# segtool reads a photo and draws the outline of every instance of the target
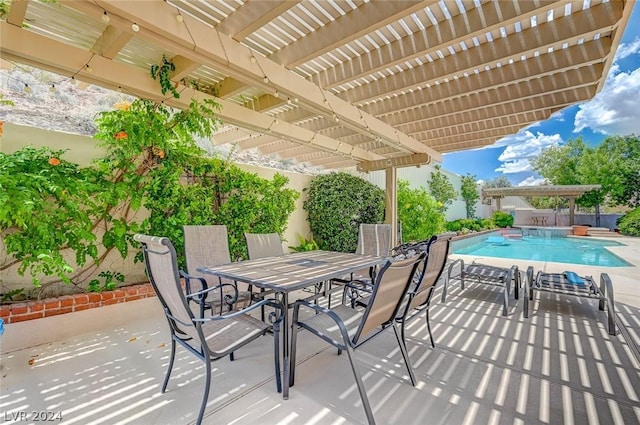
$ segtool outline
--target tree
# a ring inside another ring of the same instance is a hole
[[[441,213],[444,213],[448,207],[458,195],[448,177],[441,171],[441,165],[436,165],[434,170],[431,174],[431,178],[428,182],[429,191],[438,203]]]
[[[405,180],[398,180],[397,203],[398,217],[402,224],[404,241],[420,241],[442,232],[445,228],[445,220],[440,208],[432,196],[430,196],[424,188],[414,189],[409,189],[409,182]]]
[[[496,177],[498,178],[488,180],[483,183],[483,187],[488,188],[497,188],[512,187],[512,183],[511,182],[507,177],[503,176]]]
[[[469,219],[475,216],[476,203],[480,197],[477,189],[476,176],[468,173],[462,177],[461,195],[465,203],[466,213],[466,217]]]

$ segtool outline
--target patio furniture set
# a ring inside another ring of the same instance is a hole
[[[187,272],[179,271],[176,251],[168,238],[143,235],[134,236],[142,245],[149,278],[164,309],[171,333],[171,355],[162,390],[166,390],[175,358],[176,344],[180,345],[203,361],[206,367],[205,388],[196,424],[203,420],[211,382],[211,362],[229,355],[232,361],[234,352],[263,335],[272,334],[274,338],[274,365],[277,391],[287,400],[295,380],[298,333],[305,330],[337,348],[339,354],[346,350],[368,423],[376,423],[354,352],[388,328],[392,328],[412,385],[417,383],[408,353],[405,326],[408,321],[424,314],[431,345],[435,347],[429,320],[429,309],[434,290],[446,266],[452,235],[440,235],[421,242],[401,245],[390,250],[390,225],[361,224],[357,253],[314,251],[284,254],[278,234],[246,234],[249,261],[230,262],[226,226],[184,226]],[[528,317],[528,304],[536,290],[599,298],[601,311],[606,304],[609,315],[609,334],[616,335],[611,280],[604,274],[599,289],[590,278],[539,273],[534,281],[532,267],[526,271],[524,317]],[[517,266],[506,269],[456,260],[450,264],[444,279],[442,301],[446,301],[447,288],[457,267],[462,290],[467,278],[503,287],[503,315],[507,315],[511,285],[517,300],[521,279]],[[292,293],[314,287],[313,295],[291,302]],[[342,302],[331,308],[331,296],[341,292]],[[289,321],[288,309],[294,310]],[[280,355],[283,371],[281,379]],[[324,297],[326,303],[317,302]]]

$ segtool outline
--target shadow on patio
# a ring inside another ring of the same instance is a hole
[[[598,424],[640,424],[640,365],[637,359],[640,323],[640,308],[617,302],[618,322],[626,329],[615,337],[607,334],[605,313],[598,311],[595,301],[539,294],[530,319],[522,319],[522,299],[512,308],[508,317],[501,316],[500,288],[471,284],[462,292],[457,285],[452,286],[446,303],[442,304],[437,292],[431,318],[437,348],[431,349],[423,320],[413,320],[407,330],[409,349],[419,383],[411,387],[391,330],[356,353],[378,424],[497,424],[501,423]],[[3,354],[0,407],[3,423],[21,423],[19,412],[25,412],[33,422],[32,411],[60,412],[64,424],[193,424],[204,384],[202,363],[179,348],[167,393],[159,394],[168,359],[169,345],[167,326],[156,298],[107,307],[114,322],[122,309],[136,309],[137,321],[116,327],[106,322],[98,332]],[[234,363],[227,358],[214,363],[212,389],[204,424],[363,424],[366,420],[347,360],[336,355],[336,351],[302,331],[299,343],[299,367],[290,400],[284,401],[274,388],[270,338],[262,338],[237,353]],[[88,321],[96,313],[89,310],[79,319]],[[9,327],[8,332],[29,328]]]

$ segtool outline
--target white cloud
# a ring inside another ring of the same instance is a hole
[[[494,170],[497,172],[501,172],[505,174],[510,174],[524,172],[528,171],[532,171],[532,167],[528,159],[516,159],[518,160],[509,161],[505,162]]]
[[[620,45],[616,53],[616,58],[611,68],[602,91],[595,96],[592,100],[579,106],[579,110],[576,114],[574,124],[574,132],[577,133],[588,128],[595,132],[603,134],[621,134],[640,133],[640,109],[637,102],[640,97],[640,68],[627,72],[620,72],[616,61],[640,53],[640,38],[636,38],[633,42]]]
[[[531,176],[530,176],[518,183],[516,186],[539,186],[545,184],[549,183],[548,182],[545,178],[538,178]]]

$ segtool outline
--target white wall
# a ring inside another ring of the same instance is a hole
[[[423,188],[429,192],[428,185],[431,174],[435,169],[434,165],[430,164],[429,165],[417,167],[405,167],[397,169],[397,179],[409,180],[409,186],[414,189]],[[447,221],[452,221],[457,219],[466,218],[466,212],[465,203],[460,196],[462,181],[462,176],[451,172],[441,168],[441,172],[447,176],[457,192],[458,197],[448,208],[445,215]],[[373,184],[383,189],[386,187],[384,170],[380,170],[368,173],[359,173],[358,175]],[[480,198],[476,205],[476,216],[483,218],[489,216],[486,206],[482,205]]]

